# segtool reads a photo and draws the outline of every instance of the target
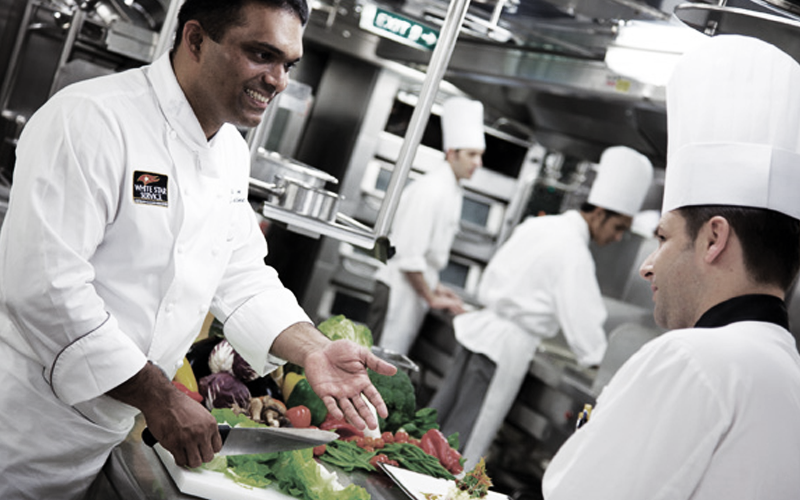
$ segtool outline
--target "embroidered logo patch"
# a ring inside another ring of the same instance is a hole
[[[135,203],[161,206],[168,207],[168,176],[166,175],[140,171],[135,171],[133,177],[133,200]]]

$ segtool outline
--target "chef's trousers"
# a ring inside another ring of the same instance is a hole
[[[379,345],[380,338],[382,333],[388,309],[390,291],[390,287],[385,283],[380,281],[376,281],[374,287],[372,299],[366,320],[366,325],[371,331],[374,345]]]
[[[455,432],[459,433],[459,450],[463,451],[479,414],[484,399],[496,368],[496,364],[485,355],[473,352],[459,345],[454,355],[453,362],[441,385],[427,406],[437,409],[441,432],[447,437]]]

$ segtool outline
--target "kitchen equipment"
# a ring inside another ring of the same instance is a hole
[[[286,180],[290,179],[315,188],[324,188],[326,183],[338,184],[338,180],[333,176],[325,172],[290,158],[286,158],[278,153],[259,148],[255,159],[251,167],[251,177],[269,183],[276,183],[281,179]]]
[[[189,469],[176,465],[173,456],[160,445],[157,445],[153,448],[180,492],[187,495],[191,495],[208,500],[229,500],[233,498],[240,500],[297,500],[296,498],[280,492],[272,485],[265,488],[253,488],[241,485],[237,483],[223,473],[204,469]]]
[[[228,425],[220,424],[219,429],[223,442],[222,448],[218,453],[222,455],[237,455],[278,452],[307,448],[325,444],[337,438],[337,433],[314,429],[259,427],[238,427],[232,428]],[[142,434],[143,441],[150,446],[154,446],[158,442],[146,427]]]
[[[338,194],[291,178],[282,178],[278,175],[276,183],[268,183],[250,177],[250,195],[265,197],[268,203],[297,214],[332,223],[336,218],[340,199]]]

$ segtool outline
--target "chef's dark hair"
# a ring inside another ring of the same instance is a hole
[[[605,216],[603,222],[611,217],[616,216],[622,215],[621,213],[601,207],[595,205],[588,202],[583,202],[580,207],[580,211],[589,213],[593,211],[598,208],[602,208],[605,212]]]
[[[296,15],[304,27],[308,21],[309,15],[308,4],[306,0],[186,0],[180,8],[173,50],[180,45],[181,35],[186,23],[190,20],[197,20],[212,40],[219,42],[222,37],[230,26],[240,25],[244,22],[241,13],[244,6],[253,3],[288,10]]]
[[[745,267],[757,283],[781,286],[783,290],[788,290],[800,270],[800,221],[782,213],[766,209],[735,206],[704,205],[679,208],[678,213],[686,220],[686,232],[692,242],[696,239],[703,224],[715,216],[720,216],[726,219],[742,245]]]

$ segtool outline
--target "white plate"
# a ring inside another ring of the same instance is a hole
[[[380,465],[389,477],[403,490],[412,498],[419,500],[430,500],[430,497],[425,495],[440,495],[439,500],[443,500],[445,495],[450,487],[456,483],[454,481],[437,478],[382,463]],[[508,496],[495,492],[489,491],[485,499],[490,500],[508,500]]]

